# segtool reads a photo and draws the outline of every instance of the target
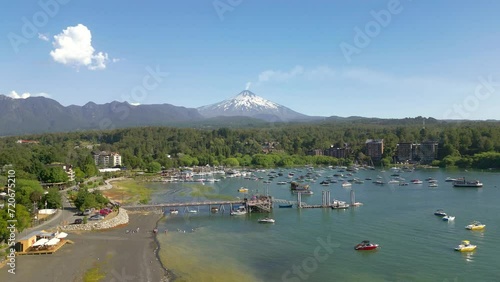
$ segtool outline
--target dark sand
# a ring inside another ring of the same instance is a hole
[[[153,282],[168,281],[167,274],[156,255],[157,247],[152,230],[161,216],[157,214],[129,213],[129,225],[115,228],[109,230],[75,233],[69,233],[67,239],[73,241],[75,244],[66,244],[54,254],[46,255],[34,255],[17,256],[15,275],[8,273],[6,265],[0,269],[0,281],[35,281],[40,282],[51,281],[70,282],[83,281],[83,277],[87,271],[97,266],[104,277],[101,281],[129,282],[136,281],[149,281]],[[139,232],[126,234],[126,230],[136,230],[139,226]]]

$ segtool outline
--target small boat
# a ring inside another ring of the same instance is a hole
[[[343,188],[348,188],[352,186],[353,185],[349,182],[344,182],[341,184]]]
[[[475,250],[477,246],[475,245],[470,244],[470,241],[466,240],[463,240],[460,245],[458,245],[455,249],[455,251],[466,252],[470,252]]]
[[[448,215],[441,209],[439,209],[435,211],[434,214],[434,215],[443,217]]]
[[[178,214],[178,210],[174,209],[171,209],[170,212],[170,214]]]
[[[292,208],[293,205],[291,204],[287,205],[279,205],[279,208]]]
[[[248,188],[246,188],[242,187],[238,189],[238,192],[243,193],[248,193]]]
[[[240,206],[237,210],[234,210],[230,212],[230,215],[236,216],[239,215],[243,215],[247,214],[247,212],[244,206]]]
[[[189,211],[188,209],[188,213],[196,213],[199,211],[190,209]]]
[[[445,180],[445,182],[453,182],[457,180],[456,178],[447,177]]]
[[[478,180],[466,181],[465,178],[460,178],[454,181],[453,182],[453,186],[456,187],[467,187],[480,188],[484,185]]]
[[[216,213],[220,210],[216,207],[212,207],[211,210],[212,213]]]
[[[471,230],[481,230],[485,228],[485,225],[480,223],[479,221],[473,221],[473,222],[465,227],[466,229]]]
[[[423,184],[423,181],[421,180],[415,179],[410,181],[412,182],[410,183],[415,184]]]
[[[271,218],[266,218],[268,217],[261,219],[258,220],[259,223],[275,223],[275,220]]]
[[[279,185],[285,185],[288,183],[285,181],[280,181],[276,183]]]
[[[353,248],[356,250],[374,250],[378,248],[380,246],[377,244],[373,244],[369,242],[371,241],[365,240],[358,244]]]
[[[438,187],[438,184],[436,183],[431,183],[427,186],[430,187],[435,187],[433,188]]]
[[[453,221],[455,218],[455,216],[451,216],[447,215],[442,218],[444,222],[445,221]]]
[[[398,184],[401,182],[399,180],[393,179],[391,180],[390,181],[389,179],[388,184]]]
[[[335,200],[333,200],[331,207],[333,209],[345,209],[349,208],[350,205],[343,201]]]

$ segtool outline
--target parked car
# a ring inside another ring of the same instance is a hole
[[[100,220],[104,219],[104,216],[97,214],[98,215],[94,215],[89,218],[89,220]]]
[[[80,218],[76,218],[78,219],[75,219],[74,224],[82,224],[83,222],[84,221]]]
[[[91,213],[91,209],[85,209],[85,212],[84,210],[83,215],[90,215]]]
[[[111,212],[106,209],[101,209],[99,213],[101,215],[105,216],[109,214]]]

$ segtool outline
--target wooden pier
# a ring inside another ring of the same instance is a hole
[[[270,196],[258,196],[254,199],[248,200],[250,199],[227,201],[213,201],[191,202],[165,203],[150,204],[140,205],[136,205],[122,206],[122,208],[133,211],[161,210],[164,212],[168,212],[170,209],[194,207],[207,206],[210,213],[213,207],[218,209],[219,212],[225,212],[225,206],[229,206],[230,211],[234,210],[234,206],[238,207],[244,205],[248,213],[255,212],[271,212],[273,205],[273,198]]]

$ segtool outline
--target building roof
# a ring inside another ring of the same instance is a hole
[[[35,236],[39,236],[42,232],[43,231],[33,231],[28,234],[24,236],[19,239],[18,240],[18,241],[27,240]]]
[[[367,139],[365,143],[383,143],[383,139]]]

